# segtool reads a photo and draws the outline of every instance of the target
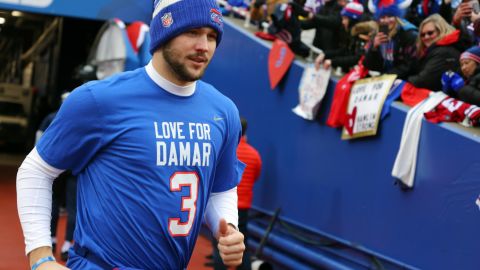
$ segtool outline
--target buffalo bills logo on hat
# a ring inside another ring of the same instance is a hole
[[[221,26],[223,24],[222,15],[217,9],[212,8],[210,11],[211,15],[210,17],[211,17],[212,22],[213,22]]]
[[[169,12],[165,14],[161,17],[163,27],[170,27],[173,23],[173,18],[171,12]]]

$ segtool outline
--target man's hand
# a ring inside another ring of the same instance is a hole
[[[223,262],[227,266],[239,266],[242,262],[243,253],[245,249],[244,241],[244,237],[242,233],[238,231],[231,225],[227,224],[226,219],[221,219],[220,221],[218,234],[217,235],[218,245],[218,249]]]
[[[53,255],[51,247],[41,247],[31,251],[28,255],[30,264],[31,268],[39,259],[50,256],[54,256]],[[61,264],[54,261],[51,261],[43,263],[36,269],[39,270],[67,270],[70,268],[67,268],[62,265]]]

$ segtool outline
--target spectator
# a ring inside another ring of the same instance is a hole
[[[458,70],[459,66],[458,59],[461,53],[465,48],[465,42],[462,42],[461,31],[448,24],[439,14],[433,14],[425,19],[421,24],[419,28],[419,33],[417,41],[417,60],[412,62],[411,71],[411,75],[406,79],[416,87],[429,89],[435,91],[440,91],[442,88],[441,81],[441,77],[444,72],[448,70]]]
[[[342,22],[342,27],[339,33],[340,41],[339,48],[331,50],[326,50],[322,53],[318,55],[315,61],[315,67],[318,69],[322,63],[325,69],[327,69],[331,66],[336,67],[341,67],[343,72],[348,72],[350,68],[357,64],[360,58],[365,52],[365,41],[360,38],[358,34],[353,35],[353,27],[361,20],[363,13],[363,7],[360,3],[354,2],[350,2],[341,10]]]
[[[345,0],[326,0],[324,5],[320,8],[317,14],[310,13],[308,19],[301,22],[301,28],[305,30],[308,29],[316,29],[315,36],[313,42],[313,46],[318,48],[324,51],[328,50],[332,50],[338,48],[339,44],[339,38],[338,32],[341,31],[342,25],[342,21],[340,13],[343,7],[346,5],[347,1]]]
[[[480,106],[480,46],[474,46],[462,53],[460,59],[461,70],[465,80],[458,74],[454,72],[446,72],[442,77],[443,91],[450,95],[470,104]]]
[[[262,163],[260,155],[256,149],[247,142],[247,137],[246,133],[247,129],[247,121],[242,116],[241,120],[242,130],[242,136],[239,144],[237,148],[237,155],[240,161],[244,162],[247,165],[245,169],[241,180],[237,188],[238,199],[239,229],[245,236],[244,241],[245,245],[247,245],[248,235],[247,229],[248,221],[248,215],[253,196],[253,189],[254,183],[258,180],[261,171]],[[239,270],[251,270],[251,261],[250,254],[246,248],[243,257],[242,264],[236,268]],[[222,262],[215,244],[214,247],[214,266],[215,270],[226,269]]]
[[[268,28],[268,32],[288,44],[291,50],[296,54],[303,57],[307,57],[310,53],[310,49],[301,41],[301,32],[300,23],[298,19],[299,16],[307,16],[308,14],[301,5],[295,2],[279,4],[275,7],[275,10],[271,16],[271,23]]]
[[[374,36],[369,45],[364,62],[365,67],[370,70],[382,73],[395,74],[401,79],[405,79],[408,74],[411,62],[415,57],[415,45],[417,34],[416,27],[402,18],[404,11],[408,3],[408,1],[386,5],[377,4],[377,7],[370,0],[369,7],[378,23],[379,23],[379,30]]]
[[[423,20],[429,16],[434,14],[438,14],[442,16],[447,22],[450,22],[452,18],[452,10],[450,0],[413,0],[411,4],[406,13],[405,18],[410,22],[417,26],[420,25]]]
[[[252,0],[250,4],[250,15],[251,21],[255,24],[261,29],[262,27],[262,22],[266,21],[269,17],[274,11],[275,7],[277,4],[286,3],[289,1],[287,0]]]

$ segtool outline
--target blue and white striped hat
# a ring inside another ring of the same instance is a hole
[[[341,16],[345,16],[351,19],[355,20],[359,20],[361,17],[364,11],[363,5],[359,3],[355,2],[349,2],[341,11]]]
[[[463,59],[470,59],[474,61],[478,64],[480,64],[480,47],[478,46],[474,46],[464,51],[460,56],[460,60]]]

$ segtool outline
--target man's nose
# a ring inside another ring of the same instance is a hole
[[[208,51],[209,49],[208,39],[207,35],[201,35],[196,39],[195,49],[201,51]]]

